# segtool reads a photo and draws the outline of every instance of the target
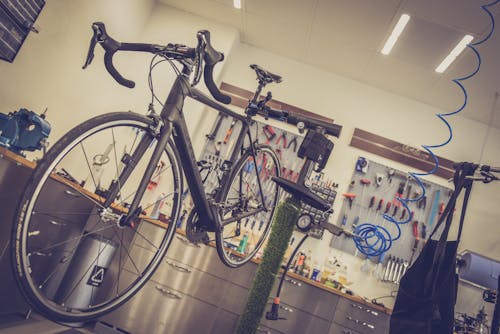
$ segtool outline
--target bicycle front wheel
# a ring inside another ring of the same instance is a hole
[[[216,232],[216,244],[219,256],[228,267],[238,267],[246,263],[260,250],[270,231],[272,220],[280,189],[271,177],[280,175],[280,165],[278,157],[271,147],[266,145],[257,145],[255,149],[255,163],[253,155],[247,151],[236,163],[228,181],[230,185],[227,192],[223,196],[220,204],[219,217],[222,229]],[[230,222],[234,218],[240,216],[244,217]],[[260,179],[261,188],[258,187]],[[262,197],[260,189],[262,189]]]
[[[26,188],[18,209],[12,237],[13,268],[19,286],[23,294],[34,309],[51,320],[62,322],[79,322],[93,319],[113,310],[132,297],[157,269],[172,240],[180,207],[180,195],[182,191],[182,177],[177,152],[170,142],[163,152],[153,178],[149,181],[148,188],[141,199],[141,211],[137,219],[125,226],[120,218],[129,212],[127,208],[134,196],[156,143],[152,131],[152,119],[132,113],[121,112],[98,116],[81,124],[62,137],[39,162]],[[133,155],[140,142],[147,149],[142,156]],[[135,166],[128,177],[118,179],[127,166]],[[119,192],[111,198],[112,189],[117,187]]]

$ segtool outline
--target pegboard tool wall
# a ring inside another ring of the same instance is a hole
[[[407,261],[415,260],[423,246],[423,240],[427,239],[450,197],[452,189],[425,180],[426,197],[420,201],[407,203],[412,213],[406,212],[400,202],[395,199],[401,197],[418,198],[420,188],[413,179],[407,177],[407,173],[382,164],[359,157],[356,164],[353,168],[353,175],[346,194],[339,195],[343,202],[339,212],[337,224],[351,230],[356,225],[367,223],[381,226],[387,229],[393,237],[397,237],[397,229],[395,225],[383,218],[383,214],[391,215],[398,221],[405,220],[409,214],[413,215],[409,223],[400,225],[401,231],[401,237],[393,243],[391,249],[384,255],[394,255]],[[341,236],[332,238],[330,246],[352,254],[358,254],[354,242],[350,239]],[[419,241],[415,249],[415,234],[417,232]],[[378,257],[371,260],[378,261]]]
[[[286,179],[296,180],[301,167],[302,160],[297,157],[297,151],[303,140],[303,136],[259,121],[256,121],[251,128],[252,139],[261,144],[266,144],[272,147],[277,153],[281,163],[282,170],[282,174]],[[228,116],[223,116],[219,115],[216,120],[210,134],[214,135],[208,138],[200,158],[209,161],[217,161],[222,162],[229,158],[229,153],[232,149],[238,134],[241,128],[241,123]],[[222,118],[218,131],[214,131],[221,116]],[[248,146],[248,138],[245,138],[245,146]]]
[[[289,180],[296,181],[302,166],[302,159],[297,156],[298,150],[305,136],[284,129],[272,124],[276,124],[276,122],[267,122],[256,121],[251,130],[252,138],[261,144],[266,144],[270,146],[277,152],[281,165],[281,170],[282,176]],[[232,149],[235,140],[241,128],[241,123],[236,121],[231,117],[219,115],[215,121],[207,140],[202,154],[201,159],[215,164],[215,166],[220,165],[229,157],[229,153]],[[322,196],[333,205],[336,195],[336,186],[332,180],[328,179],[323,179],[323,173],[317,174],[313,172],[311,176],[311,189]],[[301,213],[309,213],[312,217],[314,221],[328,221],[329,215],[318,211],[304,204]],[[205,183],[206,187],[208,193],[218,186],[217,172],[212,172],[208,177]],[[322,238],[323,230],[312,230],[309,235],[319,239]],[[286,194],[282,191],[280,201]],[[248,146],[248,138],[244,144]],[[220,120],[219,127],[217,125]]]

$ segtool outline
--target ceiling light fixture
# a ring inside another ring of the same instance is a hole
[[[455,47],[447,56],[438,66],[435,70],[438,73],[443,73],[450,65],[460,54],[473,39],[473,36],[469,35],[465,35],[461,40]]]
[[[243,8],[242,7],[242,0],[233,0],[233,4],[234,8],[239,9]]]
[[[407,14],[402,14],[400,18],[394,28],[391,34],[387,40],[381,51],[382,54],[387,55],[390,53],[397,40],[404,29],[410,18],[411,17]]]

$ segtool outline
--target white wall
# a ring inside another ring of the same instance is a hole
[[[236,29],[210,22],[163,5],[156,5],[154,0],[89,0],[57,1],[48,1],[37,22],[41,30],[40,34],[30,34],[13,63],[0,62],[0,76],[2,80],[0,91],[0,111],[6,113],[24,107],[41,113],[48,106],[47,120],[52,124],[52,132],[49,139],[53,143],[72,127],[89,118],[106,112],[131,110],[141,113],[146,112],[151,97],[147,84],[147,77],[151,56],[146,54],[122,53],[115,56],[115,67],[127,78],[136,81],[136,88],[131,89],[118,85],[104,68],[102,47],[97,47],[93,63],[86,70],[82,70],[92,33],[91,23],[97,21],[105,22],[108,33],[114,38],[123,42],[180,43],[192,46],[196,46],[196,32],[200,29],[208,29],[212,32],[214,46],[226,54],[230,53],[232,46],[239,41]],[[163,63],[154,75],[158,96],[165,96],[174,78],[174,74],[167,63]],[[187,118],[191,125],[197,125],[202,117],[202,106],[188,107]],[[215,79],[219,77],[223,64],[216,67]],[[195,141],[196,147],[200,147],[199,141]]]

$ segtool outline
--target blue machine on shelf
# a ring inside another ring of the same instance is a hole
[[[45,119],[45,114],[39,115],[33,112],[23,108],[18,111],[16,111],[7,115],[0,113],[0,145],[9,149],[17,154],[24,155],[21,151],[33,151],[47,148],[48,143],[47,139],[52,127]]]

